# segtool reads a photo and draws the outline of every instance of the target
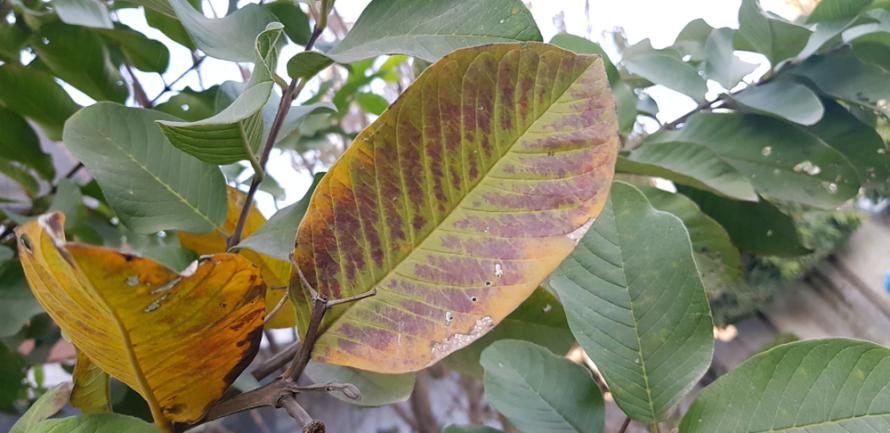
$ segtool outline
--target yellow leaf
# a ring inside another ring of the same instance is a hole
[[[73,380],[74,384],[70,399],[71,405],[86,414],[104,413],[111,411],[110,397],[110,380],[109,376],[90,360],[83,352],[78,350],[77,355],[77,359],[73,376]]]
[[[618,150],[617,116],[601,58],[577,55],[550,45],[534,43],[504,43],[457,50],[427,68],[387,111],[359,135],[320,181],[300,226],[293,254],[309,283],[328,299],[349,298],[376,288],[376,295],[329,311],[313,355],[319,361],[386,373],[418,371],[479,338],[515,309],[571,252],[606,204]],[[309,289],[296,287],[289,294],[297,306],[298,328],[305,331],[312,303]]]
[[[225,252],[227,237],[233,232],[238,220],[246,198],[246,194],[235,188],[227,187],[228,203],[227,217],[222,227],[222,233],[218,230],[202,234],[198,234],[179,231],[177,234],[183,247],[193,251],[200,255],[205,255]],[[267,313],[271,312],[287,292],[285,288],[288,282],[290,271],[290,263],[247,249],[240,249],[238,253],[254,263],[260,270],[267,287],[266,298]],[[294,306],[290,303],[286,303],[271,319],[267,319],[267,327],[276,329],[283,328],[290,328],[296,325]],[[251,206],[242,234],[242,238],[246,238],[265,224],[266,220],[255,205]]]
[[[255,355],[259,347],[264,309],[264,286],[258,269],[242,256],[219,254],[202,258],[181,275],[151,260],[105,248],[66,242],[64,236],[64,215],[52,212],[17,228],[19,255],[28,281],[36,298],[75,346],[100,368],[129,386],[145,398],[157,425],[164,432],[172,431],[172,423],[190,423],[200,419],[212,403],[218,400]]]

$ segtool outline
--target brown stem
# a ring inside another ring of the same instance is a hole
[[[631,421],[629,417],[626,417],[623,423],[618,431],[618,433],[625,433],[627,430]]]
[[[263,323],[268,323],[283,307],[287,302],[290,299],[286,290],[285,293],[276,305],[266,316]]]
[[[227,241],[227,247],[230,248],[240,242],[245,223],[256,192],[264,176],[263,171],[270,154],[292,102],[299,94],[305,85],[305,81],[294,77],[283,92],[279,106],[264,147],[262,155],[259,161],[259,169],[255,173],[251,183],[235,229]],[[327,17],[323,16],[316,24],[312,33],[303,51],[311,51],[326,26]],[[326,5],[328,0],[324,0],[321,4]]]
[[[84,168],[84,164],[81,162],[79,162],[74,166],[63,176],[58,180],[60,181],[54,183],[51,188],[51,193],[55,193],[57,191],[59,184],[62,179],[70,179],[74,177],[80,170]]]
[[[135,100],[144,108],[152,108],[153,102],[149,100],[145,92],[143,87],[138,79],[129,63],[124,63],[124,66],[131,79],[131,84]]]
[[[312,418],[306,411],[296,400],[293,396],[282,398],[279,405],[284,408],[289,415],[300,423],[303,427],[303,433],[324,433],[326,430],[324,424]]]
[[[210,407],[206,416],[199,422],[192,427],[217,419],[252,409],[263,407],[278,407],[279,403],[284,397],[293,396],[298,390],[296,384],[284,381],[276,381],[269,384],[248,392],[243,393],[226,400],[218,402]]]
[[[190,67],[171,82],[165,85],[164,89],[157,95],[148,102],[152,105],[161,97],[168,92],[171,91],[173,86],[180,81],[191,72],[199,67],[203,62],[206,58],[206,56],[195,59]]]
[[[327,299],[317,294],[314,299],[310,322],[298,354],[293,360],[282,376],[284,378],[288,380],[297,381],[302,374],[309,362],[314,345],[317,340],[321,323],[327,310]],[[299,266],[294,267],[299,271]]]
[[[518,433],[517,431],[509,421],[502,413],[498,413],[498,418],[501,424],[501,426],[502,430],[506,433]]]
[[[421,372],[416,375],[415,383],[415,387],[409,401],[417,424],[417,431],[420,433],[439,433],[439,428],[438,423],[432,411],[432,407],[429,398],[429,375],[425,372]]]
[[[262,363],[254,369],[251,373],[257,380],[262,380],[269,376],[283,367],[300,351],[300,343],[294,343]]]
[[[467,399],[467,407],[468,419],[471,424],[483,424],[484,420],[483,413],[483,407],[481,402],[482,398],[482,388],[475,379],[462,375],[460,379],[460,383],[465,392]]]

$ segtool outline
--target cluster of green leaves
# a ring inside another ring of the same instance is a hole
[[[746,257],[795,257],[811,252],[788,209],[833,209],[864,193],[873,197],[890,195],[890,156],[877,128],[890,112],[890,38],[890,9],[884,1],[824,0],[809,18],[793,23],[761,9],[757,0],[743,0],[737,29],[714,29],[700,19],[689,24],[671,47],[656,49],[647,41],[620,49],[621,61],[611,61],[599,45],[574,35],[557,35],[549,43],[578,53],[601,55],[615,102],[622,147],[616,169],[625,182],[614,182],[607,205],[571,254],[524,303],[484,337],[444,359],[446,365],[466,375],[483,378],[487,399],[522,432],[604,432],[604,399],[589,370],[562,357],[575,342],[592,358],[618,406],[634,421],[655,425],[665,421],[708,369],[713,351],[711,301],[745,289]],[[66,214],[68,239],[135,252],[175,269],[184,269],[197,254],[210,254],[177,235],[229,233],[233,225],[229,188],[243,185],[248,166],[273,196],[281,191],[262,166],[262,153],[282,98],[275,89],[287,81],[276,74],[281,46],[308,44],[312,22],[324,19],[323,3],[284,1],[231,7],[222,18],[207,18],[196,3],[180,0],[141,0],[108,4],[95,0],[3,1],[0,6],[0,173],[21,187],[4,200],[0,257],[0,410],[18,412],[30,393],[43,394],[12,430],[17,433],[127,431],[155,431],[146,421],[118,414],[94,414],[58,420],[47,419],[69,400],[70,388],[32,389],[24,377],[29,366],[42,364],[59,336],[31,295],[15,251],[11,229],[52,210]],[[407,58],[419,69],[462,47],[542,39],[530,12],[517,0],[373,0],[347,35],[327,51],[305,51],[286,61],[289,78],[311,79],[330,66],[346,70],[346,80],[320,80],[316,94],[290,110],[272,143],[280,150],[301,155],[331,151],[330,135],[353,138],[343,123],[355,105],[365,113],[386,116],[387,100],[370,91],[374,79],[397,84]],[[702,392],[679,425],[681,433],[886,429],[890,423],[886,383],[888,349],[861,342],[830,340],[783,345],[756,356]],[[186,88],[155,107],[146,106],[129,70],[164,73],[170,60],[167,47],[116,21],[115,9],[143,7],[148,24],[198,55],[255,65],[250,79],[197,90]],[[358,405],[382,405],[405,399],[414,385],[413,374],[382,374],[315,362],[306,371],[315,382],[353,382],[363,393]],[[280,210],[233,249],[258,253],[257,266],[288,259],[308,199]],[[657,106],[645,89],[658,84],[691,97],[701,108],[678,121],[661,125]],[[66,178],[41,146],[40,136],[59,141],[85,167],[92,179],[84,185]],[[755,67],[737,54],[741,51],[761,54],[769,64],[768,72],[752,78]],[[60,80],[98,102],[82,108],[71,99]],[[652,187],[653,177],[672,181],[676,193]],[[26,339],[36,344],[27,357],[16,350]],[[708,100],[709,82],[722,89]],[[479,431],[474,427],[452,427],[446,431]]]

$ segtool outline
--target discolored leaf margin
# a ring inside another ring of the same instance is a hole
[[[246,200],[246,193],[232,187],[227,187],[227,218],[218,230],[205,233],[192,233],[178,230],[177,235],[183,247],[199,255],[207,255],[227,252],[227,238],[234,230]],[[259,268],[267,288],[265,297],[266,301],[267,313],[272,311],[286,294],[285,288],[288,282],[291,266],[289,261],[276,258],[250,248],[238,248],[238,254],[244,257]],[[274,316],[265,318],[267,327],[276,329],[285,328],[292,328],[295,324],[293,305],[287,304],[277,312]],[[268,224],[265,218],[256,206],[252,203],[244,224],[243,235],[248,236],[261,229]],[[294,227],[300,222],[295,220]]]
[[[125,383],[145,398],[157,426],[164,432],[171,432],[174,423],[190,423],[200,419],[212,403],[219,399],[257,352],[261,338],[264,288],[258,270],[244,258],[226,253],[204,257],[181,276],[150,260],[105,248],[64,242],[64,215],[52,212],[16,228],[19,253],[26,276],[37,299],[73,344],[103,370]]]
[[[425,70],[416,82],[373,124],[362,132],[319,184],[300,227],[294,255],[308,281],[322,295],[332,299],[354,296],[376,288],[376,296],[330,311],[314,354],[319,361],[394,374],[420,369],[479,338],[519,305],[573,248],[605,203],[617,152],[617,121],[602,62],[598,57],[577,55],[546,44],[494,44],[456,51]],[[311,293],[297,286],[290,291],[298,310],[299,329],[306,330]]]

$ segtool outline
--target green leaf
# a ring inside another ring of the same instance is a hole
[[[0,174],[4,175],[19,185],[26,194],[33,197],[37,195],[40,191],[40,185],[36,178],[33,177],[31,171],[25,166],[17,162],[1,158],[0,159]]]
[[[464,425],[448,425],[443,431],[443,433],[503,433],[502,431],[486,426]]]
[[[490,345],[482,354],[482,364],[485,370],[484,382],[486,399],[518,429],[526,433],[602,433],[604,426],[604,404],[599,389],[587,369],[532,343],[516,340],[501,340]]]
[[[742,263],[739,251],[733,244],[728,232],[715,220],[703,212],[696,203],[686,196],[678,193],[670,193],[650,186],[638,186],[655,209],[671,213],[682,220],[689,234],[698,269],[705,287],[709,294],[720,294],[732,289],[738,281],[742,273]]]
[[[40,422],[52,416],[62,409],[67,404],[71,391],[71,385],[68,383],[62,383],[44,393],[18,420],[12,427],[9,433],[32,433]]]
[[[308,365],[306,371],[307,376],[316,384],[343,383],[355,385],[362,395],[356,400],[350,399],[338,392],[331,392],[334,397],[352,404],[363,406],[381,406],[406,401],[413,391],[416,376],[412,373],[402,374],[381,374],[340,366],[313,362]]]
[[[297,3],[290,0],[280,0],[268,3],[262,5],[274,15],[284,26],[284,31],[290,40],[299,45],[305,45],[308,41],[311,35],[311,30],[309,22],[309,18],[302,10]]]
[[[15,402],[23,399],[26,395],[29,387],[26,383],[27,368],[26,363],[21,355],[16,351],[9,349],[6,344],[0,344],[0,410],[7,412],[15,412]],[[4,290],[0,285],[0,294]]]
[[[734,88],[743,78],[754,71],[758,65],[742,61],[733,51],[733,38],[736,30],[725,28],[721,28],[713,31],[708,38],[704,49],[705,59],[703,70],[705,76],[718,82],[727,90]]]
[[[696,62],[706,60],[706,55],[705,48],[708,40],[715,29],[702,19],[698,18],[688,23],[681,31],[678,35],[672,47],[682,54],[690,56],[690,61]]]
[[[216,85],[202,91],[196,91],[189,87],[186,88],[166,101],[154,107],[156,110],[161,111],[187,121],[196,121],[211,117],[217,113],[215,106],[219,86]]]
[[[813,32],[809,38],[806,45],[797,56],[798,60],[806,59],[817,52],[830,42],[837,39],[837,37],[856,21],[856,17],[851,18],[840,18],[817,23],[813,26]]]
[[[112,24],[108,10],[105,4],[98,0],[53,0],[52,5],[62,21],[68,24],[97,28],[112,29]]]
[[[327,67],[334,63],[332,59],[321,53],[313,51],[304,51],[296,54],[289,60],[287,65],[288,73],[291,78],[299,78],[308,79],[314,76]]]
[[[279,23],[270,23],[265,30],[256,37],[255,46],[256,67],[245,91],[238,96],[230,105],[214,116],[201,120],[190,122],[159,120],[158,123],[162,131],[174,146],[203,161],[215,164],[230,164],[243,160],[249,160],[256,171],[262,171],[259,162],[263,146],[271,121],[265,124],[263,111],[270,99],[274,85],[271,79],[273,75],[278,55],[278,43],[284,27]]]
[[[807,23],[815,23],[839,19],[855,17],[872,4],[875,0],[821,0],[816,6],[807,19]]]
[[[834,208],[858,193],[859,185],[855,170],[844,156],[813,135],[782,121],[768,117],[750,114],[726,113],[700,113],[693,116],[680,131],[651,135],[640,148],[631,155],[633,159],[663,165],[676,171],[688,173],[698,169],[692,166],[709,161],[718,162],[734,169],[747,178],[761,195],[822,208]]]
[[[829,56],[814,56],[798,67],[788,71],[813,83],[822,93],[847,102],[861,106],[890,115],[890,88],[886,85],[890,80],[890,73],[875,65],[864,63],[856,58],[848,55],[833,55]]]
[[[756,113],[769,115],[803,125],[813,125],[821,119],[824,113],[824,108],[818,96],[807,86],[787,80],[774,80],[765,84],[750,87],[731,97],[733,101],[744,109]]]
[[[574,52],[580,54],[592,54],[599,55],[603,60],[610,83],[614,84],[620,79],[620,75],[615,65],[612,63],[607,54],[600,45],[585,38],[567,33],[561,33],[554,36],[549,43]]]
[[[119,433],[123,432],[130,433],[161,433],[155,426],[131,415],[110,414],[98,414],[46,420],[27,430],[26,433]]]
[[[873,189],[884,194],[890,194],[890,155],[884,141],[875,129],[865,124],[841,105],[833,101],[825,101],[826,109],[826,114],[820,122],[811,127],[809,131],[840,152],[851,162],[857,171],[862,184],[866,189]]]
[[[226,217],[226,200],[225,181],[218,167],[204,163],[176,149],[166,141],[154,121],[171,119],[168,115],[150,110],[129,108],[109,103],[100,103],[81,110],[65,124],[64,142],[77,159],[83,162],[90,173],[99,183],[110,205],[124,224],[138,233],[150,233],[170,229],[180,229],[193,232],[205,232],[217,228]]]
[[[73,375],[73,387],[70,398],[70,404],[85,414],[111,413],[110,376],[89,359],[83,352],[77,350],[77,357]]]
[[[119,48],[128,64],[142,71],[162,73],[167,70],[170,54],[166,46],[157,40],[151,39],[127,26],[118,23],[113,30],[103,30],[98,32],[109,42]]]
[[[755,203],[731,200],[701,191],[681,187],[682,192],[694,200],[704,212],[721,224],[729,234],[736,246],[743,251],[762,255],[797,256],[811,252],[800,241],[793,219],[768,202],[762,201]]]
[[[759,0],[743,0],[739,12],[738,19],[740,27],[737,33],[735,42],[738,49],[755,51],[765,55],[774,67],[782,61],[795,56],[804,48],[810,35],[809,30],[789,22],[762,9]]]
[[[541,41],[542,37],[530,12],[520,0],[490,0],[482,3],[477,0],[454,0],[447,2],[436,0],[373,0],[365,9],[345,38],[326,54],[339,63],[350,63],[386,54],[407,54],[431,62],[458,48],[501,42],[524,41]]]
[[[293,249],[293,245],[296,238],[297,229],[308,207],[311,198],[319,181],[325,173],[316,173],[309,189],[301,200],[280,210],[275,214],[255,232],[239,243],[238,248],[249,248],[257,252],[282,260],[290,261],[289,256]]]
[[[639,190],[628,184],[617,182],[613,184],[608,205],[572,254],[550,278],[550,283],[564,302],[570,327],[581,345],[597,365],[619,407],[631,418],[641,422],[652,423],[664,420],[669,412],[698,381],[709,367],[713,351],[713,324],[705,291],[697,271],[689,236],[681,220],[671,214],[656,210]]]
[[[229,164],[244,160],[250,161],[254,166],[258,166],[263,143],[263,121],[262,110],[269,98],[274,84],[270,81],[251,86],[223,111],[209,118],[192,122],[184,122],[172,120],[158,120],[158,125],[171,144],[185,152],[203,161],[214,164]]]
[[[32,36],[31,45],[38,57],[56,76],[82,91],[97,101],[105,100],[124,102],[129,94],[128,88],[122,76],[112,61],[107,47],[96,33],[85,27],[73,26],[59,22],[43,24],[39,35]]]
[[[0,26],[0,60],[4,60],[8,62],[19,62],[20,58],[20,53],[24,46],[28,38],[30,31],[26,25],[22,22],[18,22],[15,24]]]
[[[32,168],[46,180],[52,180],[55,174],[53,163],[49,155],[43,152],[37,136],[27,121],[14,112],[0,106],[0,128],[3,132],[0,136],[0,158],[13,160]]]
[[[374,93],[364,92],[360,92],[356,94],[356,100],[362,110],[370,114],[379,115],[388,108],[389,102],[383,97]]]
[[[185,0],[169,0],[171,6],[197,48],[212,57],[239,62],[249,62],[255,60],[255,40],[266,28],[269,23],[276,21],[276,17],[269,11],[261,6],[254,4],[250,4],[223,18],[214,19],[206,17],[194,8]]]
[[[704,101],[707,88],[705,80],[699,75],[695,68],[684,62],[674,53],[664,50],[653,50],[649,44],[649,40],[646,40],[625,51],[624,64],[628,71],[656,84],[661,85],[689,96],[699,103]]]
[[[840,339],[825,339],[784,344],[754,356],[733,371],[726,374],[702,391],[682,420],[680,431],[684,433],[748,433],[761,432],[792,433],[815,432],[881,432],[890,430],[890,389],[886,386],[890,378],[890,350],[870,342]]]
[[[633,130],[638,112],[637,109],[638,98],[632,87],[623,81],[618,81],[612,85],[613,96],[615,97],[619,124],[619,129],[622,134],[627,135]]]
[[[482,352],[495,341],[509,339],[529,341],[544,347],[556,354],[565,354],[575,341],[567,323],[563,306],[553,294],[544,288],[539,288],[515,310],[490,332],[468,346],[445,359],[445,365],[465,375],[482,379],[483,371],[480,361]]]
[[[679,184],[690,186],[725,196],[747,201],[757,201],[758,197],[749,180],[730,165],[716,158],[713,152],[699,146],[679,144],[668,146],[653,146],[640,149],[624,157],[619,157],[616,167],[616,172],[655,177],[661,177]]]
[[[145,17],[148,25],[160,31],[172,40],[191,50],[196,50],[195,44],[191,37],[177,18],[174,12],[170,9],[171,16],[151,9],[145,8]],[[201,7],[201,0],[188,0],[191,5],[199,10]],[[165,1],[163,3],[169,10],[169,3]],[[146,2],[136,2],[140,4]]]
[[[842,38],[845,43],[851,43],[857,40],[877,42],[886,44],[890,43],[887,33],[890,33],[890,11],[882,9],[875,9],[868,12],[866,15],[865,23],[851,28],[843,32]],[[854,17],[851,22],[859,22]]]
[[[50,139],[57,140],[62,139],[62,131],[65,120],[73,114],[79,107],[59,84],[55,82],[52,75],[33,68],[27,68],[17,65],[8,63],[0,66],[0,99],[7,108],[38,123]]]

